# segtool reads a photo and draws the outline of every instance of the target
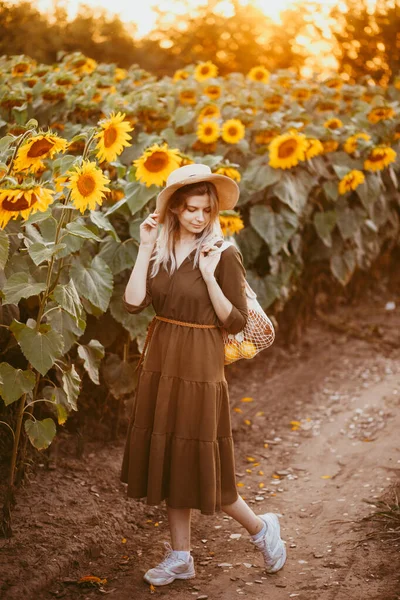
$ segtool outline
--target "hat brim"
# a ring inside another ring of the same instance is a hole
[[[196,183],[208,181],[212,182],[216,186],[219,202],[219,210],[232,210],[238,201],[240,193],[239,187],[234,180],[224,175],[216,174],[211,174],[207,175],[192,176],[184,180],[182,180],[165,188],[157,195],[156,208],[158,212],[162,211],[174,192],[186,185]]]

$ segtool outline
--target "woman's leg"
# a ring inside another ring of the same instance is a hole
[[[170,530],[171,538],[171,545],[174,551],[190,551],[190,536],[191,514],[191,509],[178,509],[172,508],[167,505],[167,510]]]
[[[259,518],[247,504],[240,495],[237,500],[232,504],[222,506],[221,509],[238,522],[247,530],[250,535],[255,535],[263,529],[264,525],[263,521]]]

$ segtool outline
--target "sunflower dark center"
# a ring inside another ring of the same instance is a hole
[[[296,150],[298,146],[298,142],[292,138],[281,143],[278,150],[278,156],[282,159],[290,157]]]
[[[92,194],[96,187],[96,183],[94,177],[90,174],[87,173],[80,176],[77,182],[77,187],[80,193],[83,197],[87,197]]]
[[[54,143],[46,139],[42,139],[40,140],[34,141],[29,150],[27,154],[28,158],[37,158],[46,155],[49,151],[54,145]]]
[[[255,78],[258,80],[262,80],[264,78],[264,74],[261,70],[257,70],[255,74]]]
[[[382,151],[381,152],[377,152],[373,154],[370,155],[368,159],[371,162],[378,162],[386,158],[386,153]]]
[[[104,131],[104,144],[106,148],[108,148],[112,146],[115,142],[118,136],[118,135],[117,131],[115,127],[111,125]]]
[[[165,152],[159,152],[155,152],[145,161],[144,166],[149,172],[156,173],[161,171],[167,166],[169,161],[168,156]]]
[[[205,126],[204,133],[206,135],[211,135],[213,132],[214,131],[212,126],[207,126],[206,128]]]
[[[236,136],[238,133],[238,131],[236,127],[234,126],[230,126],[228,129],[228,134],[231,136]]]
[[[208,74],[210,70],[209,66],[203,66],[201,69],[201,73],[202,75],[206,75]]]
[[[16,201],[7,198],[3,201],[1,206],[3,210],[7,210],[12,212],[16,212],[24,210],[34,205],[38,200],[37,196],[33,192],[29,201],[24,195]]]

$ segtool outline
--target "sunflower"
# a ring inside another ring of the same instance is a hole
[[[332,118],[325,121],[324,126],[324,127],[328,129],[335,130],[340,128],[343,127],[343,123],[340,119],[336,118]]]
[[[328,87],[328,88],[336,90],[340,90],[344,84],[344,81],[339,77],[331,77],[333,78],[329,78],[322,82],[324,86]]]
[[[188,90],[182,90],[179,94],[179,100],[181,104],[186,104],[193,105],[197,103],[197,99],[195,91],[190,89]]]
[[[73,170],[66,172],[69,177],[69,181],[65,184],[71,191],[71,197],[74,204],[83,214],[88,207],[91,210],[95,210],[97,204],[101,205],[106,192],[111,191],[107,186],[110,181],[97,166],[95,162],[83,161],[81,168],[76,166]]]
[[[56,192],[62,192],[66,183],[70,180],[69,176],[64,175],[60,175],[55,177],[54,178],[55,188]]]
[[[25,221],[31,213],[46,211],[48,207],[53,201],[54,191],[35,184],[31,185],[16,186],[9,188],[0,188],[0,228],[4,228],[11,219],[15,219],[20,215]]]
[[[243,222],[240,216],[236,211],[231,210],[229,211],[222,211],[219,215],[219,220],[224,237],[225,236],[232,236],[237,233],[244,228]]]
[[[339,182],[338,188],[339,194],[343,195],[344,194],[352,190],[354,190],[361,184],[365,181],[365,177],[363,172],[359,170],[352,170],[344,176]]]
[[[390,164],[395,161],[396,157],[396,152],[391,148],[387,146],[382,145],[374,148],[371,150],[367,158],[364,162],[364,168],[369,171],[377,171],[382,170]]]
[[[268,82],[270,78],[270,73],[265,67],[261,66],[256,66],[252,68],[251,68],[247,75],[248,78],[253,81],[264,83],[268,83]]]
[[[56,153],[65,152],[68,146],[68,141],[54,134],[44,133],[30,137],[19,149],[16,156],[13,167],[16,172],[28,171],[35,172],[44,167],[43,158],[52,158]]]
[[[224,175],[231,178],[232,179],[237,182],[240,182],[241,178],[241,175],[239,171],[235,168],[233,167],[223,166],[216,169],[215,173],[217,174]]]
[[[279,129],[266,129],[268,130],[263,130],[255,134],[254,140],[257,145],[266,145],[270,143],[278,134],[279,136]]]
[[[321,141],[316,138],[308,138],[306,139],[307,147],[306,145],[305,155],[306,159],[310,159],[323,153],[324,152],[324,148],[321,142]]]
[[[194,164],[195,161],[188,155],[183,153],[180,153],[179,158],[180,156],[180,165],[178,166],[185,166],[190,164]]]
[[[117,67],[115,70],[114,78],[115,82],[119,82],[127,78],[128,74],[127,70],[126,69]]]
[[[119,112],[116,114],[112,112],[109,118],[99,122],[99,126],[103,129],[94,136],[98,141],[96,146],[97,152],[97,158],[101,161],[107,160],[106,161],[111,162],[115,160],[118,155],[122,153],[124,147],[128,147],[132,144],[129,141],[131,137],[128,132],[132,130],[128,121],[124,121],[125,114]]]
[[[316,110],[319,112],[336,112],[338,108],[338,106],[336,102],[332,100],[329,99],[325,100],[320,100],[316,106]]]
[[[292,131],[276,137],[272,140],[269,146],[269,157],[270,155],[269,165],[275,168],[287,169],[297,165],[301,161],[305,160],[305,153],[307,149],[307,141],[305,136],[295,131]]]
[[[358,150],[358,140],[363,140],[368,141],[372,138],[368,134],[363,132],[359,132],[348,138],[345,142],[343,147],[345,151],[349,154],[352,154]]]
[[[216,142],[218,140],[220,133],[220,127],[216,121],[210,119],[204,120],[198,125],[197,132],[197,138],[202,142],[208,144]]]
[[[361,98],[363,101],[368,103],[371,102],[375,95],[374,93],[370,92],[364,92],[361,97]]]
[[[311,90],[308,88],[303,87],[293,90],[293,91],[291,95],[294,100],[298,103],[301,104],[307,100],[311,97]]]
[[[201,82],[210,78],[216,77],[218,73],[218,67],[210,61],[206,61],[201,63],[196,66],[194,73],[194,77],[197,81]]]
[[[288,88],[291,86],[292,82],[292,78],[288,76],[284,75],[280,75],[282,76],[278,76],[277,81],[278,85],[284,88]]]
[[[135,160],[133,164],[137,167],[136,174],[136,179],[148,187],[152,185],[162,186],[171,172],[180,167],[181,159],[178,149],[169,149],[167,144],[161,145],[155,144],[144,151],[143,155]]]
[[[220,110],[218,106],[214,104],[209,104],[204,107],[200,112],[198,116],[198,121],[200,121],[206,118],[214,118],[218,119],[220,116]]]
[[[323,149],[323,153],[325,154],[336,151],[337,150],[339,146],[339,142],[335,140],[324,140],[326,141],[322,141]]]
[[[368,113],[367,117],[370,123],[375,124],[383,120],[390,119],[395,116],[395,110],[391,107],[387,106],[385,107],[375,107]]]
[[[31,67],[30,63],[26,61],[22,61],[15,63],[12,68],[12,72],[11,73],[12,77],[18,77],[22,76],[30,71]]]
[[[283,96],[277,93],[265,97],[264,100],[264,107],[266,111],[270,113],[276,111],[280,109],[284,102],[284,100]]]
[[[242,122],[238,119],[231,119],[224,122],[222,128],[222,138],[226,143],[233,144],[237,143],[244,138],[245,134],[245,127]]]
[[[183,69],[179,69],[174,73],[173,77],[173,81],[176,82],[177,81],[186,80],[189,76],[189,72]]]
[[[205,95],[206,95],[212,100],[217,100],[221,95],[221,87],[218,85],[207,85],[209,86],[205,87],[203,91]]]

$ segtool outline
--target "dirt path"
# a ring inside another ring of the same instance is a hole
[[[239,491],[258,513],[270,511],[280,513],[282,536],[287,542],[288,561],[279,573],[268,577],[261,568],[261,557],[249,542],[246,531],[222,513],[209,517],[193,512],[192,546],[197,578],[156,589],[153,596],[175,599],[181,596],[224,600],[244,596],[258,600],[278,600],[295,597],[301,600],[343,600],[347,599],[396,600],[400,598],[400,544],[385,544],[379,539],[364,541],[369,526],[356,523],[373,510],[363,499],[379,499],[400,476],[400,350],[381,351],[381,346],[337,334],[316,322],[308,331],[302,345],[288,353],[280,348],[245,365],[234,365],[229,374]],[[71,458],[71,439],[60,439],[57,461],[35,476],[21,492],[15,514],[15,537],[0,543],[9,569],[0,564],[3,573],[3,599],[10,600],[19,597],[82,599],[102,595],[98,588],[77,586],[77,580],[85,574],[108,579],[103,589],[117,600],[148,599],[150,587],[142,581],[142,574],[163,557],[163,541],[169,541],[165,507],[149,507],[125,497],[125,486],[118,481],[123,442],[113,445],[88,444],[83,461]],[[356,317],[360,325],[373,318],[381,327],[382,339],[393,339],[393,332],[399,331],[400,314],[385,312],[383,298],[374,305],[342,310],[342,318]]]

